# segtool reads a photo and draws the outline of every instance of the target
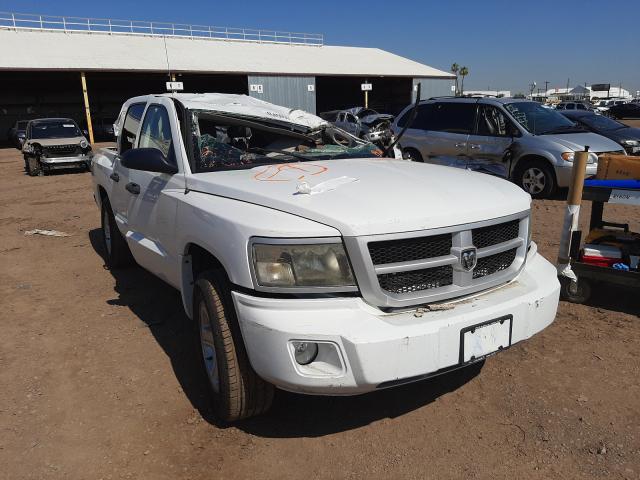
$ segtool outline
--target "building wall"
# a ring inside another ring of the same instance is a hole
[[[448,79],[424,78],[413,78],[412,101],[415,101],[416,89],[417,83],[421,84],[421,99],[427,99],[431,97],[444,96],[451,96],[455,93],[450,89],[455,84],[454,80]]]
[[[248,75],[248,82],[249,95],[275,104],[297,109],[301,109],[311,113],[316,113],[316,106],[315,77],[307,76],[264,76]],[[261,85],[261,91],[256,91],[255,88],[260,88]]]

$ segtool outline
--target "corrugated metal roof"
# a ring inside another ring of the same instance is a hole
[[[451,74],[385,51],[380,49],[336,46],[314,46],[292,45],[200,39],[176,38],[139,35],[112,35],[101,33],[70,33],[46,31],[14,31],[0,28],[0,70],[61,70],[136,71],[167,71],[165,44],[171,72],[234,73],[255,74],[380,76],[455,78]]]

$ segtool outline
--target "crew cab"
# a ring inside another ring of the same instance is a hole
[[[539,254],[531,236],[531,197],[512,183],[488,175],[386,157],[382,150],[308,113],[284,108],[243,95],[185,94],[145,95],[126,101],[116,122],[117,149],[102,149],[92,157],[93,192],[101,214],[107,265],[116,269],[134,261],[180,291],[185,312],[196,326],[204,381],[209,383],[215,414],[229,422],[265,412],[272,402],[274,387],[305,394],[353,395],[413,382],[477,362],[536,334],[554,321],[560,289],[555,268]]]
[[[53,170],[73,168],[89,168],[90,160],[91,146],[74,120],[67,118],[43,118],[29,121],[26,128],[26,137],[22,149],[25,165],[25,169],[29,175],[33,176],[45,174]]]

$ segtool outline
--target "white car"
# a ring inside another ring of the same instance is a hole
[[[274,387],[307,394],[353,395],[416,381],[476,362],[538,333],[555,319],[560,287],[554,267],[540,255],[530,237],[530,196],[509,182],[483,174],[387,158],[375,147],[306,112],[280,107],[242,95],[202,94],[136,96],[125,103],[116,124],[117,150],[103,149],[93,157],[92,170],[96,201],[100,209],[107,262],[114,269],[132,259],[180,291],[187,316],[198,326],[204,376],[211,388],[214,408],[219,418],[231,421],[265,412],[271,404]]]

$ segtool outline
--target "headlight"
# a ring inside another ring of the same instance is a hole
[[[258,286],[276,288],[308,288],[325,287],[351,290],[355,289],[355,280],[344,248],[341,243],[282,243],[261,243],[259,239],[252,246],[253,263],[255,278]]]
[[[636,146],[640,144],[640,142],[637,140],[623,140],[621,143],[628,146]]]
[[[88,142],[84,139],[82,139],[80,143],[80,147],[83,149],[86,149],[88,146]]]
[[[561,156],[564,160],[569,162],[573,162],[575,157],[575,152],[565,152],[561,154]],[[597,154],[593,152],[589,152],[589,154],[587,162],[588,164],[592,164],[597,162],[598,158]]]
[[[34,150],[32,145],[30,144],[28,144],[24,146],[23,150],[27,153],[33,153]]]

